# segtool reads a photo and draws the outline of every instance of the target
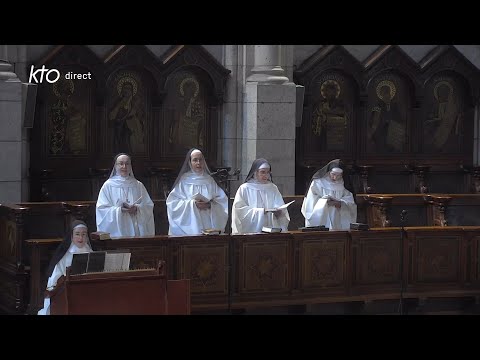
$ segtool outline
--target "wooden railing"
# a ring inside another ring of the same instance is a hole
[[[471,298],[478,302],[480,298],[480,284],[478,264],[478,243],[480,239],[480,227],[408,227],[404,229],[392,227],[365,231],[295,232],[274,234],[201,236],[182,237],[162,236],[117,239],[91,242],[95,250],[128,249],[132,252],[131,268],[151,267],[159,260],[166,260],[168,279],[191,279],[192,312],[292,305],[398,299],[403,285],[403,298],[424,300],[430,298]],[[27,241],[30,249],[29,293],[27,313],[36,313],[43,304],[43,291],[46,285],[45,270],[49,259],[59,239],[31,239]]]
[[[26,239],[46,239],[63,237],[68,226],[73,219],[81,219],[86,221],[91,231],[95,230],[95,201],[70,201],[68,202],[50,202],[7,204],[0,205],[0,310],[22,313],[27,309],[29,298],[30,265],[31,257],[26,245]],[[371,227],[420,226],[440,226],[444,227],[461,226],[480,226],[480,194],[357,194],[359,214],[358,218],[360,222],[368,222]],[[297,200],[289,207],[290,219],[289,230],[293,231],[304,225],[304,219],[300,211],[304,196],[285,197],[285,201]],[[156,235],[167,235],[168,229],[165,200],[154,200]],[[399,215],[403,210],[407,211],[406,221],[402,222]]]

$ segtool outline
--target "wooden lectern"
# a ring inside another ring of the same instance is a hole
[[[59,279],[55,288],[50,293],[51,304],[50,309],[51,315],[179,315],[190,315],[190,280],[167,280],[164,272],[165,262],[161,261],[157,269],[146,269],[115,272],[106,272],[88,273],[77,275],[71,275],[68,267],[66,276]]]

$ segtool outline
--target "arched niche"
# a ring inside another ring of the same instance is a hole
[[[106,82],[105,95],[105,118],[102,128],[104,151],[106,153],[114,154],[122,152],[128,153],[137,158],[144,158],[148,157],[150,142],[154,140],[151,131],[148,130],[152,128],[152,80],[144,69],[133,66],[130,66],[120,69],[110,74]]]
[[[423,140],[421,143],[421,152],[425,154],[459,154],[463,153],[470,143],[465,137],[465,130],[472,128],[473,118],[469,116],[468,110],[466,104],[469,91],[467,82],[461,76],[454,72],[450,71],[444,71],[435,74],[426,82],[424,94],[425,94],[422,109],[422,129]]]
[[[210,113],[212,104],[210,103],[212,87],[211,89],[211,83],[206,75],[194,67],[184,67],[173,73],[169,77],[165,85],[166,95],[163,105],[163,111],[165,142],[165,154],[172,156],[183,156],[190,148],[195,147],[204,150],[213,150],[217,147],[211,142],[216,140],[216,136],[218,136],[216,119],[212,118]]]
[[[421,115],[419,119],[420,139],[419,156],[431,159],[437,163],[453,163],[471,166],[473,161],[474,114],[480,91],[480,71],[453,46],[449,45],[439,45],[425,56],[420,63],[422,75],[424,100],[422,104]]]
[[[162,74],[160,81],[160,91],[162,98],[162,151],[166,163],[180,164],[189,148],[194,147],[201,148],[209,164],[214,166],[218,164],[218,141],[221,136],[221,117],[226,87],[226,83],[230,70],[225,68],[207,51],[200,45],[177,45],[170,48],[161,60]]]
[[[412,86],[407,77],[397,71],[391,70],[386,70],[372,78],[367,87],[367,103],[364,127],[366,135],[364,139],[363,146],[367,156],[380,157],[389,157],[393,155],[398,155],[409,152],[409,145],[412,102]]]
[[[60,76],[57,81],[50,83],[45,80],[39,84],[36,102],[34,125],[31,131],[30,156],[31,200],[55,200],[88,199],[90,195],[88,184],[85,180],[87,176],[89,164],[93,161],[96,152],[94,140],[95,128],[95,114],[96,98],[98,94],[98,85],[101,80],[100,60],[87,46],[73,45],[62,45],[54,48],[44,57],[33,65],[34,69],[44,68],[59,70]],[[50,81],[55,79],[52,73],[49,77]]]

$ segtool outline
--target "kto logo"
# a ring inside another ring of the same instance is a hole
[[[60,76],[61,76],[60,72],[56,69],[46,69],[44,64],[41,68],[34,71],[34,66],[32,65],[30,70],[29,83],[33,83],[32,79],[33,80],[38,84],[43,82],[44,78],[44,74],[45,76],[45,80],[49,83],[54,83],[59,80]],[[38,72],[39,73],[39,79],[37,79]]]

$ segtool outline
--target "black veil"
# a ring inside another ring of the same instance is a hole
[[[128,167],[128,175],[132,177],[133,178],[135,178],[133,171],[132,161],[132,157],[129,154],[125,153],[119,153],[114,157],[113,166],[109,179],[116,175],[116,162],[119,156],[125,155],[128,156],[130,161],[130,165]]]
[[[59,244],[54,253],[47,268],[46,274],[48,279],[51,276],[56,265],[63,257],[70,247],[72,241],[73,229],[77,226],[81,224],[88,228],[85,222],[80,220],[76,220],[72,222],[68,231],[64,237],[63,241]],[[88,244],[91,248],[90,242],[88,239]]]
[[[344,187],[352,193],[354,200],[356,204],[356,194],[353,185],[350,172],[344,162],[340,159],[334,159],[328,163],[323,167],[314,173],[306,189],[305,195],[307,194],[313,180],[322,178],[330,172],[334,168],[339,168],[343,170],[342,176],[344,183]]]
[[[267,160],[263,158],[259,158],[259,159],[254,160],[251,167],[249,172],[244,182],[246,183],[247,182],[250,180],[254,179],[254,176],[257,170],[259,170],[260,166],[266,163],[267,164],[268,164],[270,168],[270,172],[269,179],[273,184],[273,179],[271,171],[272,171],[271,165]]]

